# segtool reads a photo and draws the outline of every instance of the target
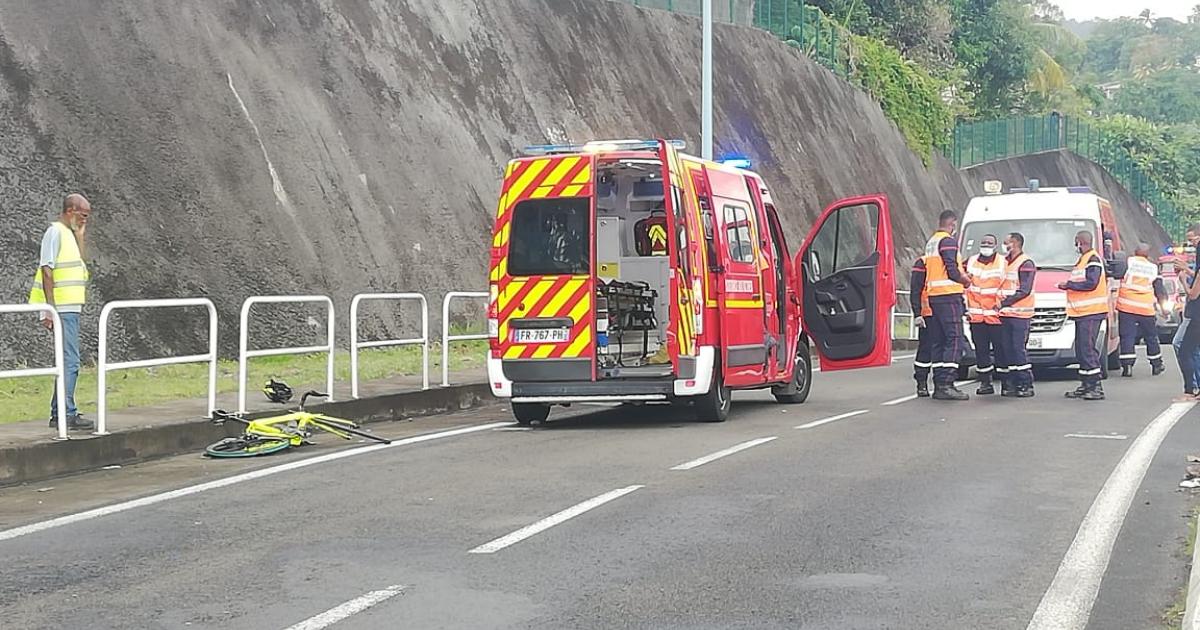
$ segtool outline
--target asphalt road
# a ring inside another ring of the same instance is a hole
[[[404,439],[387,448],[329,445],[299,452],[248,462],[212,462],[193,455],[0,491],[0,626],[7,628],[384,628],[1027,628],[1041,605],[1042,628],[1155,629],[1187,579],[1183,543],[1194,496],[1177,488],[1188,452],[1200,451],[1197,412],[1175,407],[1176,424],[1162,418],[1179,387],[1177,371],[1152,380],[1144,363],[1135,379],[1110,378],[1106,403],[1062,399],[1071,381],[1040,382],[1034,400],[986,399],[957,403],[897,399],[912,391],[907,360],[887,369],[817,375],[809,403],[777,406],[765,392],[741,395],[727,424],[695,424],[679,411],[660,407],[556,410],[549,424],[529,430],[491,424],[509,420],[503,407],[377,427],[380,433]],[[1082,611],[1060,595],[1086,593]],[[1099,592],[1093,604],[1084,587],[1094,577]],[[1138,435],[1168,429],[1161,444]],[[1139,452],[1149,464],[1143,480],[1136,464]],[[279,472],[278,465],[311,462]]]

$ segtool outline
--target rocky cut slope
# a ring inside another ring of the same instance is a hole
[[[422,291],[437,301],[444,290],[484,288],[488,233],[502,164],[526,143],[665,135],[695,142],[699,131],[699,20],[602,0],[115,0],[108,2],[0,0],[0,274],[0,300],[24,301],[41,232],[65,191],[81,190],[96,204],[90,247],[96,300],[205,295],[215,300],[222,318],[223,348],[235,347],[238,306],[252,294],[327,294],[334,298],[343,321],[350,296],[368,290]],[[961,206],[974,182],[940,161],[927,169],[870,98],[759,29],[719,24],[716,30],[716,136],[721,148],[748,152],[774,189],[794,244],[824,204],[840,196],[877,191],[888,193],[896,210],[896,239],[905,252],[916,251],[940,209]],[[116,332],[134,353],[191,350],[204,329],[195,317],[163,312],[121,319]],[[263,332],[301,343],[317,325],[306,310],[296,309],[291,320]],[[0,347],[9,354],[27,342],[29,328],[7,322],[0,327]],[[368,334],[397,333],[403,322],[383,314],[368,321]],[[86,319],[85,344],[95,343],[95,317]]]

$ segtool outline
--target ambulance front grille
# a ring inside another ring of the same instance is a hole
[[[1034,309],[1034,315],[1030,324],[1030,331],[1036,333],[1050,333],[1059,331],[1063,326],[1066,319],[1066,308],[1043,308],[1039,307]]]

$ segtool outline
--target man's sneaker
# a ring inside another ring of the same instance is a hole
[[[977,395],[991,395],[995,394],[995,390],[992,383],[983,383],[977,390]]]
[[[1123,377],[1133,377],[1133,365],[1123,365],[1121,375]]]
[[[1080,397],[1084,400],[1094,401],[1095,400],[1105,400],[1105,395],[1100,385],[1097,384],[1096,386],[1090,389]]]
[[[930,392],[929,387],[927,382],[918,382],[916,386],[916,395],[921,398],[930,397]]]
[[[76,429],[81,430],[94,428],[94,423],[82,417],[82,415],[76,414],[76,415],[67,415],[67,425],[69,429]]]
[[[1081,385],[1073,391],[1067,392],[1063,395],[1068,398],[1077,399],[1081,398],[1090,390],[1086,385]]]
[[[1161,363],[1156,364],[1152,365],[1152,376],[1157,376],[1162,374],[1166,370],[1165,365]]]
[[[969,395],[963,392],[952,385],[937,385],[932,396],[934,400],[969,401]]]

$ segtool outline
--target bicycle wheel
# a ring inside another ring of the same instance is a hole
[[[290,447],[290,442],[284,439],[242,435],[237,437],[229,437],[208,446],[205,451],[205,455],[216,458],[250,457],[270,454],[284,450]]]

